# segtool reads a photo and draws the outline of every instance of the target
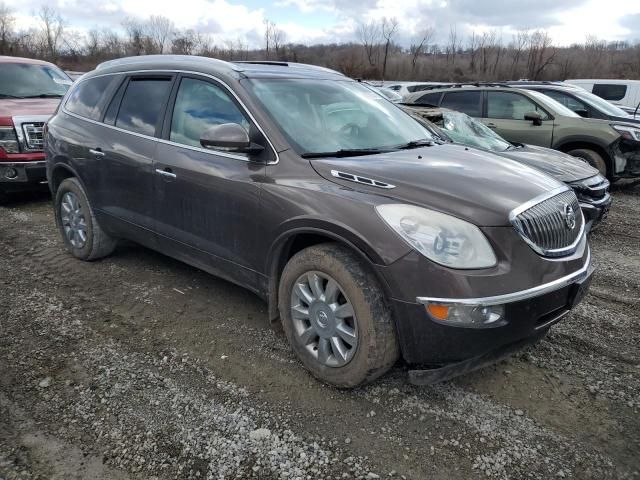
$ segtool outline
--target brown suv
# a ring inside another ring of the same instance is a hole
[[[329,70],[288,63],[229,63],[197,57],[153,56],[107,62],[75,83],[48,124],[46,143],[48,176],[54,197],[57,224],[68,250],[79,259],[94,260],[112,252],[118,237],[133,240],[247,288],[268,301],[271,320],[280,317],[290,344],[302,363],[319,379],[345,388],[374,380],[402,357],[414,369],[410,377],[416,382],[431,382],[466,371],[539,338],[583,297],[588,286],[591,270],[585,223],[575,194],[567,186],[533,169],[486,152],[438,142],[422,124],[362,84]]]

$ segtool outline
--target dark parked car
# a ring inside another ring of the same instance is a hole
[[[66,92],[72,82],[66,74],[56,66],[48,62],[18,57],[0,56],[0,202],[12,192],[39,189],[46,190],[45,161],[43,150],[43,124],[55,110],[60,100]]]
[[[482,123],[463,113],[445,109],[403,104],[402,108],[437,126],[436,134],[452,142],[479,148],[522,163],[537,169],[570,186],[575,192],[579,200],[585,219],[587,232],[592,230],[606,217],[612,201],[609,191],[609,181],[594,168],[581,160],[561,152],[546,148],[509,142]]]
[[[400,355],[412,368],[413,382],[432,382],[468,370],[540,338],[586,294],[592,272],[583,216],[574,192],[565,185],[531,168],[487,153],[437,141],[422,124],[363,85],[333,72],[282,63],[230,63],[197,57],[153,56],[107,62],[75,83],[49,124],[46,137],[47,165],[58,226],[67,249],[79,259],[93,260],[111,253],[118,238],[133,240],[247,288],[268,301],[271,320],[280,317],[288,340],[303,364],[318,378],[343,388],[370,382],[391,367]]]
[[[454,84],[449,87],[411,94],[403,98],[403,103],[427,106],[437,106],[463,112],[487,125],[509,141],[552,148],[586,160],[604,175],[613,180],[640,177],[640,130],[633,123],[613,121],[594,118],[583,118],[567,107],[541,92],[499,84]]]

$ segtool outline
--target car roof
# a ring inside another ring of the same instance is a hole
[[[181,55],[145,55],[147,56],[126,57],[101,63],[86,78],[100,74],[113,73],[125,73],[130,71],[147,70],[173,70],[197,72],[212,75],[229,79],[269,77],[282,78],[312,78],[346,80],[351,80],[341,73],[324,67],[290,62],[266,61],[239,61],[229,62],[208,57]]]
[[[454,86],[443,86],[411,93],[405,96],[404,99],[405,103],[410,103],[424,95],[432,93],[455,92],[466,90],[485,90],[483,89],[498,91],[512,91],[521,92],[525,89],[511,87],[507,85],[495,84],[489,84],[485,85],[479,84],[457,84]]]
[[[22,57],[4,56],[0,56],[0,63],[12,63],[27,64],[40,65],[55,66],[52,63],[41,60]]]

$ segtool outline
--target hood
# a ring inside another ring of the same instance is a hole
[[[577,158],[558,151],[542,147],[527,145],[516,149],[500,152],[498,155],[512,159],[539,170],[563,182],[570,183],[597,175],[598,171],[587,163]]]
[[[26,116],[33,115],[52,115],[60,102],[60,99],[56,98],[30,98],[28,99],[0,99],[0,117]]]
[[[486,152],[458,145],[445,144],[415,149],[388,153],[347,158],[331,158],[310,160],[313,168],[326,179],[349,188],[388,197],[390,202],[415,204],[456,216],[479,226],[510,226],[508,215],[512,209],[548,191],[563,186],[560,182],[523,164]],[[395,188],[385,189],[338,178],[331,174],[332,170],[365,177],[394,185]]]

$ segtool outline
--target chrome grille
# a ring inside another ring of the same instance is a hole
[[[540,199],[529,202],[511,212],[510,219],[513,226],[525,241],[538,253],[544,256],[555,257],[570,254],[574,252],[584,233],[584,220],[578,200],[573,191],[562,188]],[[572,211],[576,223],[571,227]]]
[[[27,149],[31,151],[42,151],[44,146],[44,122],[36,122],[32,123],[23,123],[22,126],[25,138],[25,144]]]

